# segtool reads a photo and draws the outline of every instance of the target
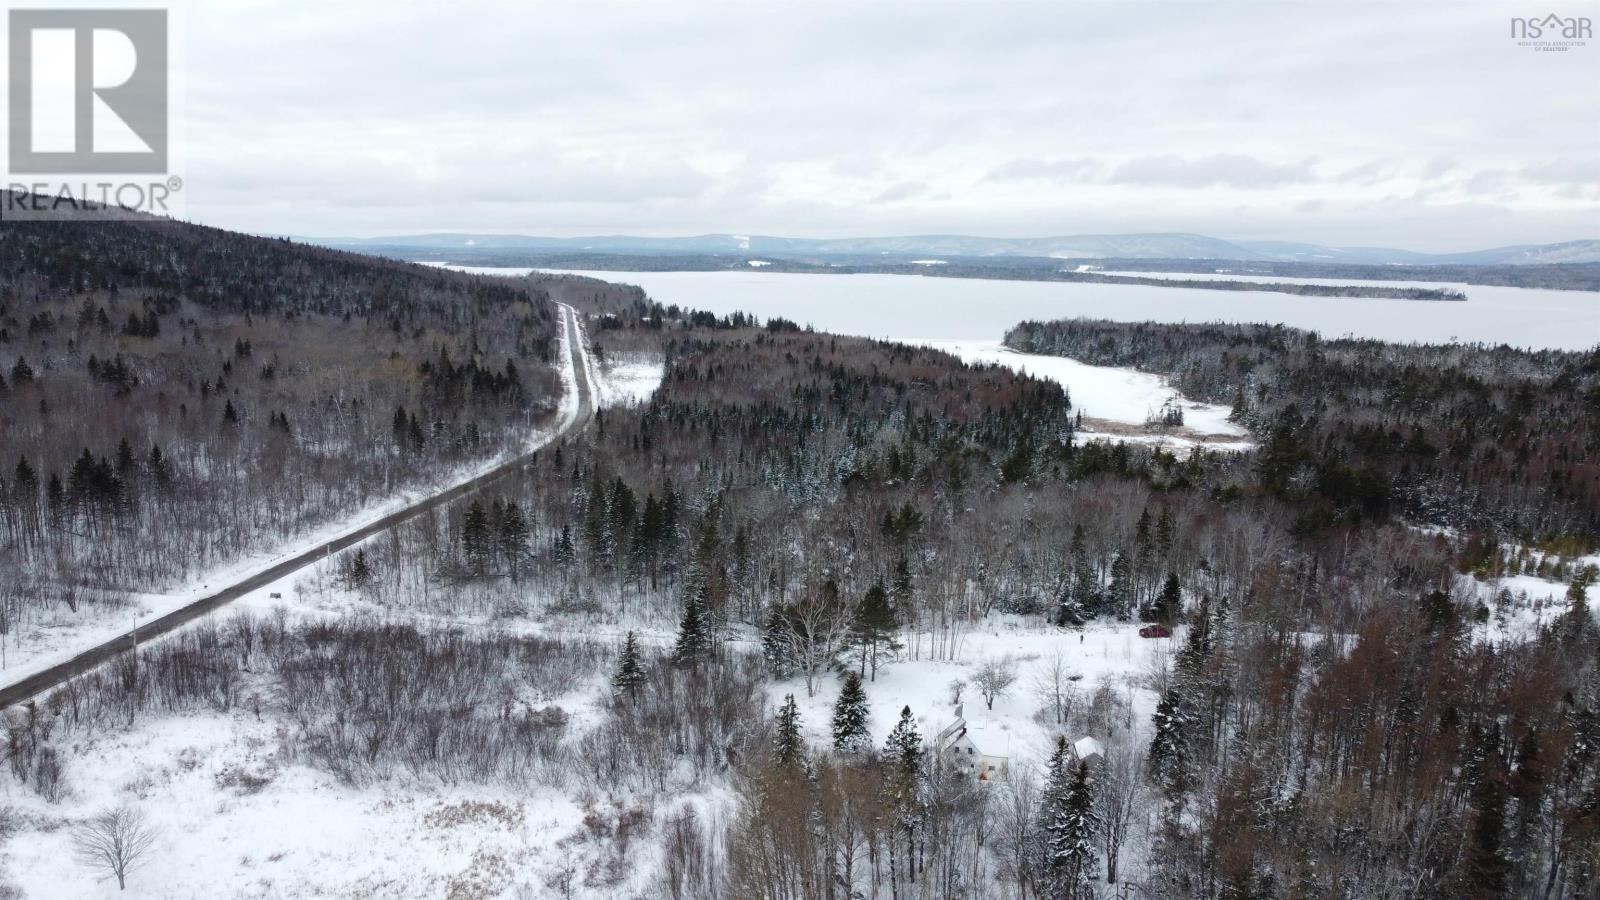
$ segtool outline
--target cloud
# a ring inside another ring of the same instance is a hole
[[[1220,153],[1207,156],[1187,158],[1174,155],[1136,157],[1121,164],[1112,173],[1109,180],[1113,183],[1182,188],[1203,188],[1220,186],[1258,189],[1312,181],[1316,179],[1309,160],[1297,163],[1268,163],[1248,155]]]
[[[1581,158],[1562,158],[1539,162],[1522,167],[1520,173],[1524,179],[1539,183],[1576,186],[1587,186],[1600,183],[1600,155]]]
[[[1388,175],[1388,168],[1382,161],[1374,160],[1347,169],[1334,176],[1333,180],[1344,183],[1367,185],[1375,184],[1385,179]]]
[[[992,170],[985,177],[986,181],[1046,180],[1053,181],[1077,181],[1095,172],[1101,165],[1096,160],[1086,159],[1014,159]]]
[[[917,181],[902,181],[893,185],[873,197],[872,203],[890,204],[916,198],[930,192],[927,184]]]
[[[1464,234],[1479,246],[1569,238],[1573,223],[1600,218],[1592,149],[1600,92],[1570,90],[1600,78],[1600,53],[1530,54],[1505,37],[1503,15],[1473,4],[1384,7],[1367,4],[1156,3],[1076,4],[1028,0],[1002,5],[826,2],[736,17],[714,4],[547,3],[526,10],[482,0],[433,7],[352,0],[313,11],[290,0],[253,0],[192,8],[182,58],[188,215],[212,225],[283,234],[373,234],[442,229],[677,234],[720,232],[864,235],[928,230],[1025,235],[1188,230],[1228,236],[1449,246]],[[1467,198],[1462,185],[1484,170],[1510,173],[1489,197],[1503,206],[1463,211],[1440,206]],[[1410,203],[1404,220],[1380,217],[1390,195]],[[1329,207],[1307,214],[1295,206],[1326,197]]]

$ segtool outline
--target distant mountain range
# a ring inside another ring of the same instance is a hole
[[[1067,259],[1194,259],[1385,265],[1507,265],[1600,262],[1600,240],[1582,240],[1551,244],[1509,246],[1469,252],[1435,254],[1376,247],[1337,247],[1282,241],[1232,241],[1190,233],[1146,233],[1024,238],[998,238],[952,235],[819,239],[723,234],[662,238],[619,235],[567,238],[516,235],[437,233],[366,238],[305,238],[305,242],[352,250],[437,250],[454,252],[532,251],[649,254],[797,255],[880,255],[896,257],[1048,257]]]

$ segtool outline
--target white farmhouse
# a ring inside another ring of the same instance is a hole
[[[955,720],[941,731],[934,742],[942,764],[954,766],[960,771],[976,776],[981,781],[1005,781],[1009,777],[1009,757],[985,754],[975,745],[963,716],[964,705],[957,705]]]

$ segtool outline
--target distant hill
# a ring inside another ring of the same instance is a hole
[[[649,254],[768,254],[772,255],[930,257],[1044,257],[1066,259],[1195,259],[1383,265],[1522,265],[1600,262],[1600,240],[1582,240],[1542,245],[1521,245],[1466,252],[1433,254],[1390,248],[1329,246],[1281,241],[1231,241],[1199,234],[1176,233],[1097,234],[1033,238],[997,238],[957,235],[931,235],[822,239],[750,235],[715,234],[666,238],[614,235],[562,238],[520,235],[436,233],[365,238],[305,238],[309,242],[332,247],[370,252],[377,249],[460,252],[525,251]]]

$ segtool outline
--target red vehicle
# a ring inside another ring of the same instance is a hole
[[[1140,628],[1138,633],[1141,638],[1170,638],[1172,633],[1170,628],[1162,625],[1149,625]]]

